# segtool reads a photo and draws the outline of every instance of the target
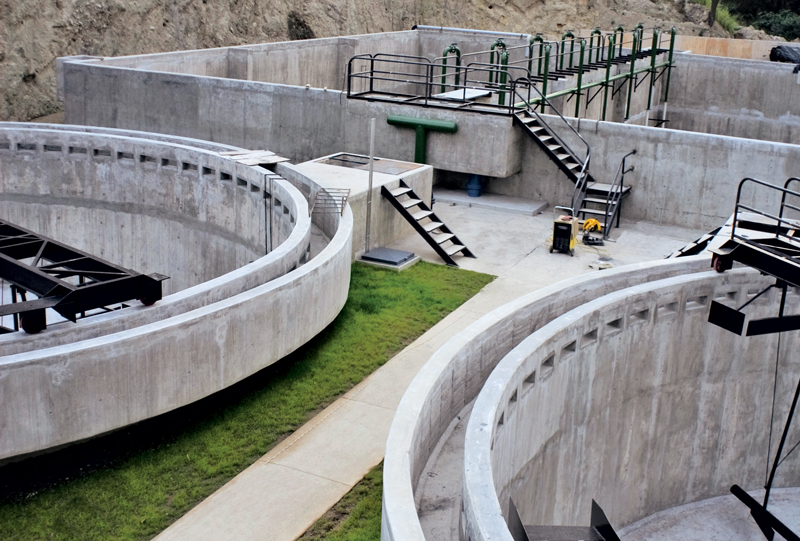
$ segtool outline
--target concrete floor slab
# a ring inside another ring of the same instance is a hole
[[[480,208],[510,213],[521,214],[529,216],[534,216],[544,211],[548,206],[548,202],[537,201],[502,195],[489,193],[484,193],[478,197],[470,197],[465,191],[459,190],[452,190],[441,188],[436,188],[434,194],[437,203],[461,205],[476,208]]]
[[[731,494],[668,509],[652,515],[634,523],[619,531],[619,536],[622,541],[763,541],[765,538],[751,516],[747,507]],[[773,514],[794,532],[800,532],[800,488],[789,488],[771,490],[768,509]],[[759,502],[763,502],[764,490],[748,492]],[[776,534],[776,539],[783,540],[782,536]]]

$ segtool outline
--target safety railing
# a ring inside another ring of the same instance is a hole
[[[774,235],[776,239],[781,239],[791,244],[797,244],[800,240],[800,222],[785,217],[786,208],[800,213],[800,207],[786,202],[787,195],[793,197],[800,202],[800,193],[787,188],[794,182],[800,182],[798,178],[789,178],[782,188],[761,180],[748,177],[739,182],[731,232],[731,238],[746,243],[754,242],[746,236],[737,233],[737,228],[740,211],[746,211],[775,221]],[[780,192],[781,196],[778,212],[774,214],[752,207],[741,202],[743,188],[747,183],[752,183],[770,190]],[[759,247],[779,257],[785,257],[785,254],[759,243]]]
[[[433,59],[383,53],[357,55],[349,60],[347,75],[347,94],[349,98],[390,96],[396,101],[433,106],[446,106],[505,114],[514,114],[512,104],[507,102],[510,96],[509,81],[524,78],[532,84],[541,86],[541,96],[551,100],[564,96],[569,100],[574,99],[574,117],[580,117],[583,95],[586,106],[602,92],[603,102],[601,120],[606,120],[608,99],[621,91],[628,81],[625,119],[630,117],[632,94],[639,85],[648,82],[647,110],[651,110],[655,83],[666,72],[665,104],[668,99],[675,35],[675,29],[668,33],[654,29],[649,51],[643,49],[643,29],[640,25],[628,34],[619,27],[613,32],[604,33],[596,29],[584,38],[567,31],[559,41],[547,41],[539,34],[529,39],[528,44],[509,47],[498,37],[487,50],[463,53],[455,43],[445,48],[442,55]],[[551,81],[574,76],[576,85],[550,93],[548,87]],[[585,83],[583,77],[588,71],[605,68],[605,76]],[[523,105],[538,105],[543,112],[549,104],[538,96]],[[630,62],[630,69],[617,74],[611,68],[621,62]],[[668,51],[663,47],[669,39],[669,59],[658,62],[657,56]],[[641,66],[647,56],[649,60],[646,67]],[[482,99],[486,94],[491,92],[491,99]]]
[[[617,224],[619,228],[620,210],[621,201],[624,193],[624,178],[626,174],[634,170],[634,167],[626,168],[626,159],[632,155],[637,154],[635,149],[623,157],[607,195],[605,204],[606,212],[602,229],[604,238],[608,238],[610,231],[616,218]]]

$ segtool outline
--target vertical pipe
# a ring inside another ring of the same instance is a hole
[[[596,27],[591,34],[590,49],[589,60],[590,64],[592,61],[592,57],[591,53],[593,41],[594,36],[597,36],[597,43],[596,56],[595,61],[598,62],[601,60],[600,54],[602,49],[601,44],[602,46],[602,33],[599,27]]]
[[[614,31],[614,37],[615,43],[617,42],[617,38],[616,37],[618,31],[620,36],[618,41],[619,45],[619,55],[623,54],[622,53],[622,49],[624,40],[624,29],[620,24]],[[613,52],[613,47],[612,49],[612,54]]]
[[[442,67],[441,88],[442,93],[446,92],[446,83],[447,59],[450,53],[455,53],[456,57],[455,65],[456,69],[455,80],[455,85],[458,87],[460,80],[461,51],[454,42],[443,51]]]
[[[499,56],[499,50],[506,51],[506,46],[501,38],[497,38],[490,48],[489,64],[494,67],[494,52],[496,47],[498,50],[498,61],[500,60]],[[492,67],[489,72],[489,84],[493,83],[493,76],[494,68]]]
[[[602,115],[602,120],[605,121],[606,119],[608,96],[609,81],[610,77],[611,64],[614,54],[616,32],[609,37],[609,49],[610,53],[606,59],[606,71],[604,87],[604,95]]]
[[[628,87],[626,108],[625,117],[626,122],[629,118],[630,108],[633,90],[635,74],[635,64],[636,58],[635,54],[631,56],[631,65],[630,72],[628,78]],[[635,51],[638,45],[637,35],[635,32],[633,35],[633,44],[632,50]]]
[[[579,69],[577,79],[576,102],[575,113],[575,117],[579,119],[579,113],[580,103],[582,84],[582,75],[584,64],[584,55],[585,51],[586,43],[585,39],[580,39],[580,46]],[[589,53],[591,57],[591,49]]]
[[[366,233],[365,242],[365,253],[370,252],[370,243],[372,204],[373,180],[374,150],[375,132],[375,118],[371,118],[370,123],[370,140],[369,163],[368,188],[367,199]]]
[[[569,68],[572,68],[573,62],[572,56],[574,51],[574,45],[575,37],[572,31],[568,31],[563,34],[561,40],[561,52],[560,65],[559,69],[563,70],[564,66],[564,58],[566,55],[566,51],[564,46],[566,38],[571,38],[570,60],[569,64]]]
[[[507,68],[509,57],[508,51],[504,51],[499,54],[500,63],[501,67],[498,76],[499,89],[498,100],[498,105],[503,106],[505,103],[505,97],[507,77]]]
[[[547,89],[549,73],[549,67],[551,47],[549,43],[545,47],[544,72],[544,76],[542,86],[542,95],[545,99],[547,95]],[[543,98],[541,105],[541,109],[544,114],[546,103]]]
[[[541,75],[541,68],[542,58],[541,58],[543,43],[543,39],[540,33],[538,33],[530,39],[529,44],[529,50],[528,71],[530,75],[532,72],[532,65],[534,45],[536,42],[540,42],[539,51],[538,68],[537,75]]]

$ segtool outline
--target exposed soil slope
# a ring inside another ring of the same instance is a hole
[[[707,13],[704,8],[682,0],[299,0],[115,0],[0,0],[0,120],[27,120],[56,112],[61,108],[55,97],[55,61],[57,57],[81,54],[111,56],[235,45],[309,37],[317,37],[409,29],[415,24],[424,24],[524,32],[554,32],[598,26],[609,28],[621,24],[627,28],[641,22],[646,26],[675,24],[683,34],[726,35],[721,28],[708,29],[703,23]]]

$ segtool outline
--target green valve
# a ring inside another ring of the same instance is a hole
[[[395,126],[415,129],[416,134],[415,149],[415,155],[414,162],[426,164],[427,131],[435,131],[447,133],[456,133],[458,128],[457,123],[450,121],[431,119],[427,119],[397,115],[389,115],[387,118],[387,123]]]

